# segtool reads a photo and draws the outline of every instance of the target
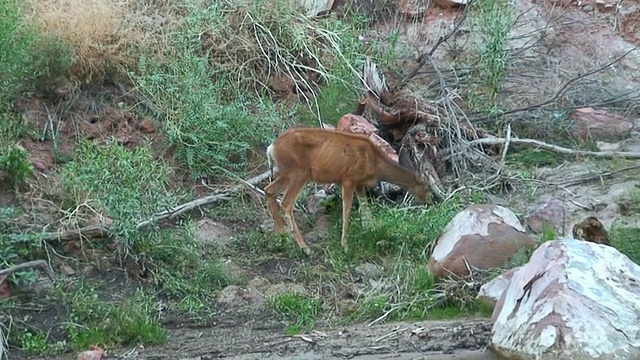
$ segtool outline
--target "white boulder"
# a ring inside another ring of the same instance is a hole
[[[514,274],[507,288],[494,309],[492,335],[490,348],[498,354],[509,358],[545,360],[616,359],[640,359],[640,267],[613,247],[568,238],[544,243],[534,252],[529,262]]]
[[[477,296],[477,299],[492,307],[494,307],[501,297],[503,293],[507,288],[513,276],[521,267],[515,267],[508,270],[481,286]]]

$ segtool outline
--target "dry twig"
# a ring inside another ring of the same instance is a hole
[[[231,195],[240,190],[244,186],[250,186],[255,191],[255,185],[270,177],[270,170],[247,180],[242,180],[243,185],[238,185],[225,192],[205,196],[177,206],[169,210],[154,215],[150,218],[142,221],[137,224],[137,229],[140,230],[145,228],[150,225],[166,220],[174,219],[184,213],[209,204],[225,200],[229,200]],[[45,241],[68,241],[83,238],[102,238],[110,236],[110,229],[112,225],[100,224],[86,226],[78,229],[54,233],[45,233],[43,236]]]
[[[489,145],[504,144],[508,142],[512,144],[526,145],[527,146],[551,151],[560,154],[569,155],[592,156],[598,158],[615,158],[636,159],[640,159],[640,153],[632,152],[607,151],[595,152],[594,151],[578,150],[571,149],[555,145],[532,139],[517,139],[511,138],[510,140],[502,138],[484,138],[470,141],[468,145]]]
[[[43,260],[37,260],[33,261],[28,261],[6,269],[0,270],[0,286],[8,277],[8,276],[15,272],[31,268],[39,267],[43,269],[51,279],[55,279],[55,276],[53,272],[48,266],[47,262]]]
[[[563,84],[555,93],[552,97],[540,103],[505,111],[499,114],[500,116],[504,116],[536,109],[541,108],[553,103],[570,89],[570,85],[582,79],[602,71],[612,66],[621,61],[632,52],[638,50],[637,48],[633,48],[625,52],[625,53],[611,61],[603,65],[584,73],[570,79]],[[477,118],[471,120],[472,123],[485,123],[494,121],[495,117],[496,116],[490,115]]]

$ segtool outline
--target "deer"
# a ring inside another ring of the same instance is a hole
[[[432,203],[430,182],[426,176],[405,167],[393,160],[366,135],[335,131],[318,128],[292,128],[281,134],[267,149],[266,153],[269,166],[273,175],[273,164],[278,168],[276,178],[264,188],[268,211],[273,219],[276,233],[285,235],[285,226],[279,210],[283,211],[285,220],[298,246],[307,256],[311,256],[311,250],[305,242],[293,216],[294,205],[303,187],[309,182],[324,184],[340,184],[342,189],[342,223],[341,244],[344,250],[348,250],[347,235],[354,191],[360,205],[360,213],[368,216],[369,210],[366,200],[366,189],[374,187],[380,181],[385,181],[399,186],[410,192],[423,203],[428,204]],[[279,207],[276,197],[284,191],[284,195]]]

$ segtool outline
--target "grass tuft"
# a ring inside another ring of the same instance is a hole
[[[296,293],[280,293],[268,299],[268,305],[285,318],[289,323],[287,327],[287,333],[292,334],[296,334],[302,331],[310,331],[315,323],[321,311],[321,300]]]
[[[135,292],[125,299],[119,301],[102,299],[95,288],[83,282],[70,289],[66,289],[62,286],[58,286],[56,290],[57,295],[67,307],[69,320],[63,327],[74,350],[85,350],[91,345],[100,344],[107,346],[136,344],[140,343],[150,345],[164,343],[168,338],[168,331],[161,326],[159,319],[159,315],[154,305],[154,298],[139,290]]]

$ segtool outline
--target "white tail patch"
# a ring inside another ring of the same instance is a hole
[[[274,175],[273,167],[274,159],[274,145],[273,143],[268,146],[266,150],[267,160],[269,168],[271,178],[273,179]]]

